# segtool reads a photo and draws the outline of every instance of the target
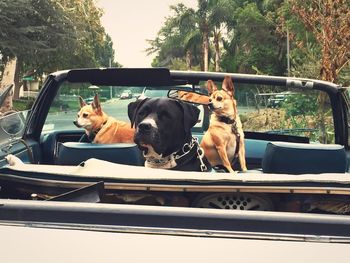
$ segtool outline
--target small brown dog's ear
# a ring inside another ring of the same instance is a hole
[[[217,87],[216,85],[212,80],[208,80],[207,82],[207,86],[208,94],[210,95],[219,89]]]
[[[234,95],[234,87],[232,79],[230,76],[225,76],[224,80],[222,84],[222,90],[223,90],[231,96],[229,97],[233,97]]]
[[[79,100],[80,108],[81,108],[87,105],[83,98],[80,96],[79,95]]]
[[[97,114],[102,114],[101,104],[100,103],[98,95],[99,94],[95,94],[94,99],[91,105],[94,110]]]

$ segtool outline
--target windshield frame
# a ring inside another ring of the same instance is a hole
[[[262,84],[303,89],[313,89],[323,91],[329,96],[333,113],[335,138],[335,143],[347,146],[347,132],[344,131],[345,118],[343,113],[343,109],[338,106],[340,98],[341,89],[338,85],[325,81],[306,79],[285,77],[243,74],[203,72],[179,71],[172,71],[163,68],[159,69],[145,69],[109,68],[107,69],[75,69],[56,72],[49,75],[34,104],[29,118],[28,127],[25,133],[26,137],[39,140],[44,122],[47,116],[49,108],[63,81],[81,82],[86,81],[93,85],[97,85],[101,84],[105,85],[128,86],[152,86],[157,87],[168,86],[189,85],[196,86],[202,81],[210,79],[214,81],[222,81],[225,76],[231,76],[236,83]],[[135,76],[140,77],[135,81]]]

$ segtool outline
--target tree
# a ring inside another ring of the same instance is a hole
[[[197,12],[199,21],[199,25],[202,35],[203,65],[203,69],[204,71],[208,71],[209,67],[209,31],[210,31],[209,27],[209,23],[208,19],[209,13],[210,0],[198,0],[198,7],[199,7]]]
[[[202,37],[203,59],[203,70],[208,72],[209,68],[210,39],[212,35],[214,38],[214,47],[216,56],[214,62],[215,60],[215,67],[216,71],[219,71],[220,52],[219,43],[222,36],[222,31],[230,17],[232,11],[230,1],[220,0],[198,0],[198,7],[197,14],[199,26],[201,33]]]
[[[211,0],[209,7],[210,8],[208,16],[208,22],[209,28],[212,34],[215,53],[215,57],[214,62],[215,71],[220,71],[221,52],[220,47],[220,43],[221,43],[225,33],[227,33],[231,29],[235,23],[234,11],[236,7],[233,1],[221,0]]]
[[[307,29],[315,36],[321,47],[321,60],[320,79],[337,83],[339,72],[350,62],[350,5],[348,1],[340,0],[328,0],[324,1],[312,0],[307,2],[299,0],[291,0],[290,3],[292,12],[296,14],[304,24]]]
[[[6,0],[0,2],[0,52],[2,56],[3,64],[10,65],[8,62],[16,58],[16,74],[10,74],[15,76],[15,97],[18,97],[20,73],[24,71],[27,65],[33,64],[47,54],[53,51],[61,38],[61,42],[67,43],[65,29],[66,19],[60,9],[49,1],[39,0],[35,1],[29,0],[14,0],[12,1]]]
[[[27,50],[39,52],[48,52],[54,48],[57,43],[52,41],[54,36],[57,34],[61,35],[65,33],[64,29],[65,19],[60,9],[57,8],[49,2],[42,0],[33,1],[29,0],[6,0],[0,2],[0,51],[4,58],[25,55],[31,59],[35,58],[35,52],[29,52]]]
[[[276,33],[276,24],[274,19],[276,7],[273,7],[273,11],[261,10],[255,1],[251,1],[248,5],[245,1],[242,5],[237,7],[234,13],[234,23],[230,31],[228,40],[224,41],[225,53],[222,60],[222,65],[225,70],[231,72],[252,73],[278,75],[284,75],[286,67],[285,58],[285,53],[286,47],[279,34]]]
[[[191,8],[187,8],[181,4],[177,7],[182,9],[176,13],[180,14],[175,18],[175,23],[178,25],[179,33],[182,39],[182,43],[184,50],[186,54],[186,65],[188,70],[191,70],[192,68],[193,53],[194,53],[199,49],[201,37],[197,22],[195,10]]]
[[[346,66],[350,60],[350,5],[348,1],[338,0],[332,0],[322,1],[312,0],[307,2],[299,0],[293,0],[286,4],[292,13],[296,14],[305,27],[307,31],[311,33],[315,39],[320,51],[320,64],[319,79],[337,83],[339,74]],[[321,131],[320,142],[327,142],[327,136],[325,124],[326,110],[326,103],[329,97],[322,92],[318,97],[318,124]]]
[[[100,22],[102,11],[96,7],[94,0],[6,0],[0,2],[0,52],[4,64],[10,58],[17,58],[17,63],[15,84],[15,98],[18,97],[19,89],[22,75],[28,72],[36,72],[36,76],[42,76],[42,73],[55,71],[61,69],[79,67],[109,66],[109,60],[114,61],[114,53],[111,39],[106,33]],[[116,62],[115,66],[119,66]]]
[[[182,4],[178,4],[170,7],[174,14],[166,19],[165,23],[159,31],[156,38],[153,40],[147,40],[151,47],[146,49],[148,54],[157,53],[157,56],[151,65],[158,66],[169,66],[167,67],[178,69],[181,64],[179,60],[183,60],[188,70],[192,69],[193,65],[198,63],[197,55],[201,41],[200,34],[196,20],[195,12],[192,8],[188,8]]]

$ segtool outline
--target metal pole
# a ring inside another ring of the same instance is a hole
[[[289,30],[287,27],[287,75],[289,78],[290,74],[290,50],[289,35]]]
[[[110,99],[112,99],[113,95],[112,90],[112,86],[110,86]],[[111,68],[111,58],[109,58],[109,68]]]

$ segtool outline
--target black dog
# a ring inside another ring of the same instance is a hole
[[[203,151],[199,146],[197,140],[192,137],[191,129],[197,122],[199,114],[199,109],[193,105],[172,99],[166,98],[148,98],[133,102],[128,105],[128,113],[132,126],[135,125],[135,132],[134,141],[143,152],[145,159],[145,167],[179,170],[184,171],[206,171],[210,170],[210,165],[204,156]]]

